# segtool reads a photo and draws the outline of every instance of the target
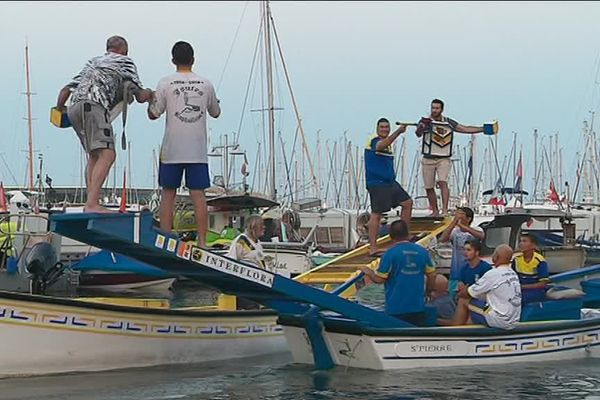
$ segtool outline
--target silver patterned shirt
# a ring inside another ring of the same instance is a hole
[[[67,86],[72,91],[71,102],[73,104],[84,100],[92,101],[101,105],[107,110],[111,110],[121,101],[123,96],[122,89],[123,81],[130,81],[140,88],[142,87],[137,71],[137,69],[132,59],[127,56],[111,52],[108,52],[100,56],[95,57],[89,60],[79,74],[78,73]]]

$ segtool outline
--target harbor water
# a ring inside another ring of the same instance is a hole
[[[195,400],[206,399],[223,400],[236,399],[253,400],[264,399],[269,400],[306,399],[314,400],[345,399],[349,400],[436,399],[577,399],[600,400],[600,360],[589,359],[572,362],[534,363],[472,368],[472,367],[404,370],[398,371],[376,371],[338,368],[325,372],[315,372],[309,367],[292,364],[288,354],[260,358],[180,366],[175,366],[24,378],[0,379],[0,398],[4,400],[169,400],[174,399]]]

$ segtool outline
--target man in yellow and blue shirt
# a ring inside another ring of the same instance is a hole
[[[390,123],[386,118],[380,118],[377,123],[377,132],[369,140],[364,152],[366,188],[369,193],[371,205],[371,214],[368,227],[370,255],[378,257],[377,246],[377,235],[383,214],[398,206],[402,206],[401,217],[408,225],[410,221],[412,212],[412,200],[410,196],[396,180],[396,176],[394,168],[394,158],[392,147],[395,140],[406,131],[406,125],[401,125],[390,135]]]
[[[436,276],[435,267],[427,250],[421,246],[409,241],[409,232],[407,224],[401,220],[397,220],[390,225],[390,236],[396,244],[385,252],[376,271],[366,266],[361,269],[373,282],[379,284],[384,283],[385,295],[385,312],[402,320],[418,326],[426,324],[425,305],[425,295],[434,289]],[[427,283],[424,282],[427,276]]]
[[[544,300],[548,282],[549,282],[549,270],[548,265],[543,256],[537,251],[537,242],[531,234],[525,233],[520,235],[519,248],[523,253],[512,260],[512,268],[518,274],[521,285],[523,303],[535,302]]]

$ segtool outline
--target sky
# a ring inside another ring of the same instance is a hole
[[[318,130],[322,148],[345,135],[354,145],[363,146],[379,117],[407,121],[426,115],[432,98],[442,98],[446,103],[445,114],[464,124],[478,125],[496,119],[500,121],[498,144],[501,155],[509,153],[515,131],[523,155],[525,189],[533,185],[533,129],[538,129],[540,136],[558,133],[564,161],[565,179],[574,180],[577,152],[583,151],[582,124],[599,107],[600,3],[583,2],[271,2],[271,7],[310,149],[315,149]],[[260,3],[251,2],[0,2],[0,44],[3,56],[0,65],[0,121],[0,178],[6,185],[25,184],[27,136],[24,61],[24,47],[27,39],[30,49],[34,137],[35,153],[43,153],[44,169],[59,187],[81,183],[81,158],[79,144],[72,129],[57,129],[47,121],[59,90],[81,69],[87,59],[103,53],[106,38],[114,34],[125,36],[144,85],[154,88],[161,77],[173,71],[169,49],[178,40],[188,40],[196,50],[195,71],[213,82],[221,102],[222,116],[209,122],[211,144],[215,144],[223,134],[234,135],[244,117],[239,142],[247,152],[252,172],[263,130],[261,123],[264,113],[249,111],[265,107],[260,95],[261,74],[253,74],[246,109],[244,103],[260,21]],[[145,105],[131,106],[127,131],[131,146],[132,184],[148,188],[154,185],[152,153],[161,143],[165,120],[151,122],[146,118]],[[275,75],[276,105],[277,128],[290,153],[296,126],[280,62]],[[419,143],[411,130],[406,137],[411,161]],[[127,164],[127,154],[119,150],[117,165],[119,172]],[[461,134],[456,143],[466,145],[468,138]],[[121,135],[121,123],[115,123],[115,134]],[[210,165],[214,172],[218,169],[216,158]],[[482,138],[478,155],[484,154]],[[264,181],[262,172],[255,178]]]

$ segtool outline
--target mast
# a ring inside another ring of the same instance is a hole
[[[264,39],[265,53],[265,67],[267,83],[268,118],[269,164],[270,168],[268,173],[269,187],[269,195],[272,200],[276,200],[276,184],[275,180],[276,176],[275,153],[275,130],[274,109],[273,86],[272,56],[271,35],[271,23],[269,1],[262,2],[263,14],[263,22],[265,29]]]
[[[29,57],[28,42],[26,42],[25,51],[26,73],[26,84],[27,110],[28,132],[28,172],[29,180],[28,187],[30,191],[34,190],[34,175],[33,168],[34,170],[33,157],[33,140],[32,117],[32,109],[31,98],[32,94],[30,86],[30,72]]]
[[[533,179],[534,177],[533,197],[533,201],[536,202],[537,200],[537,190],[538,176],[537,149],[538,133],[537,129],[534,129],[534,174]]]

